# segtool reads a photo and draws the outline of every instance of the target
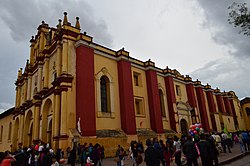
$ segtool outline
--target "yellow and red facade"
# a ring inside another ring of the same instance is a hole
[[[123,49],[116,51],[102,46],[93,42],[93,38],[85,33],[81,33],[79,19],[77,17],[75,26],[69,24],[66,12],[63,21],[59,20],[57,28],[50,27],[44,22],[39,26],[37,35],[31,39],[30,56],[24,70],[19,69],[16,84],[16,102],[12,117],[12,129],[13,133],[11,141],[12,148],[16,149],[18,145],[27,146],[38,140],[51,143],[53,148],[61,148],[65,150],[75,142],[83,143],[88,142],[99,142],[106,147],[108,155],[112,155],[113,150],[120,144],[127,147],[130,140],[156,136],[164,139],[168,132],[187,133],[190,124],[202,123],[203,128],[209,132],[213,130],[220,131],[225,127],[230,131],[246,129],[244,117],[240,116],[242,110],[237,97],[234,92],[222,92],[218,89],[212,89],[210,85],[202,85],[199,80],[193,81],[191,77],[181,75],[177,70],[157,68],[151,60],[144,62],[129,56],[129,52]]]

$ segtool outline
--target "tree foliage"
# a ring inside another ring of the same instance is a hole
[[[230,9],[228,21],[229,23],[234,25],[234,27],[236,27],[240,28],[240,29],[239,33],[243,33],[245,35],[250,35],[250,14],[248,10],[247,5],[246,3],[238,3],[234,2],[231,6],[228,7],[229,11]]]

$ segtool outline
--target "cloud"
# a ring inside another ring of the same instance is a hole
[[[207,63],[204,67],[198,69],[191,73],[192,78],[201,80],[203,84],[205,84],[209,83],[213,88],[217,88],[217,87],[222,91],[230,91],[232,90],[238,93],[235,94],[240,98],[244,98],[243,97],[249,96],[250,88],[249,86],[245,86],[249,84],[249,79],[246,77],[249,72],[250,74],[250,69],[248,64],[250,63],[250,59],[243,61],[237,58],[233,57],[229,57],[227,58],[221,59]]]
[[[215,0],[203,1],[205,0],[197,0],[200,5],[204,10],[204,14],[206,18],[206,21],[202,22],[204,27],[209,29],[214,40],[216,42],[219,44],[224,45],[228,47],[228,53],[239,58],[245,58],[250,57],[250,46],[249,48],[250,37],[239,34],[239,29],[228,23],[227,18],[228,20],[228,14],[230,10],[228,10],[228,7],[235,1],[233,0],[226,0],[228,1],[223,0],[219,1]],[[246,2],[250,4],[250,0],[248,0],[244,2]]]
[[[74,27],[75,23],[75,18],[77,15],[80,19],[81,27],[82,32],[86,31],[89,35],[94,36],[94,41],[103,45],[111,46],[113,41],[112,37],[109,33],[107,24],[103,20],[96,17],[91,7],[84,1],[73,0],[67,1],[62,1],[58,0],[54,1],[46,0],[42,1],[34,0],[26,0],[22,1],[16,0],[0,0],[0,26],[1,38],[0,43],[1,47],[0,52],[0,74],[1,78],[0,83],[1,83],[0,90],[0,102],[7,103],[10,105],[14,105],[15,97],[15,86],[14,84],[17,77],[17,73],[18,69],[25,66],[26,61],[29,57],[29,41],[32,35],[36,35],[38,26],[40,25],[42,20],[43,20],[54,28],[58,23],[59,18],[63,19],[63,12],[68,11],[68,20]]]
[[[87,31],[91,35],[95,36],[95,40],[105,45],[110,46],[112,45],[112,38],[108,31],[108,27],[104,21],[100,19],[94,17],[94,14],[90,6],[84,1],[79,1],[75,0],[69,1],[63,1],[57,0],[52,2],[48,0],[43,1],[27,0],[23,1],[15,0],[11,1],[7,0],[1,0],[0,5],[1,12],[0,14],[0,18],[4,21],[11,31],[12,38],[16,41],[28,41],[31,35],[35,35],[36,29],[43,19],[47,23],[52,24],[53,27],[58,23],[57,20],[63,17],[63,12],[67,10],[69,17],[69,21],[73,26],[75,23],[75,17],[78,16],[80,17],[81,27],[82,31]]]
[[[232,0],[228,1],[220,0],[222,1],[213,0],[207,1],[201,0],[197,0],[198,4],[203,8],[206,19],[203,23],[203,27],[209,29],[211,34],[212,38],[217,44],[222,45],[226,53],[224,57],[213,60],[209,62],[202,67],[194,71],[190,74],[194,78],[198,78],[205,84],[207,83],[212,84],[212,87],[217,86],[222,90],[226,90],[227,91],[231,90],[235,91],[237,96],[241,98],[249,95],[250,91],[250,87],[248,85],[250,81],[250,77],[248,77],[250,70],[249,64],[250,62],[250,49],[249,45],[250,41],[250,37],[239,34],[239,29],[235,28],[234,26],[229,24],[227,20],[229,11],[227,8],[234,2]],[[247,3],[250,3],[248,0]]]

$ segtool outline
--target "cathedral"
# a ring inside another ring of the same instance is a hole
[[[123,48],[119,50],[113,50],[94,42],[92,37],[85,32],[81,33],[79,20],[77,16],[74,25],[69,22],[65,11],[63,20],[59,20],[56,27],[51,27],[43,21],[37,28],[37,34],[30,41],[30,56],[25,67],[18,70],[18,75],[15,83],[16,87],[16,96],[15,107],[0,115],[0,150],[15,150],[20,146],[24,147],[31,145],[36,141],[40,141],[51,144],[54,149],[60,148],[64,150],[77,143],[91,142],[103,144],[108,157],[118,145],[128,146],[131,140],[142,140],[155,137],[163,139],[172,134],[187,134],[191,124],[201,123],[204,130],[208,132],[221,131],[226,127],[228,131],[245,130],[250,124],[245,123],[248,116],[242,107],[239,99],[233,91],[223,92],[218,88],[214,89],[208,84],[204,85],[198,80],[193,80],[189,75],[183,76],[175,69],[166,68],[162,69],[157,67],[153,61],[149,60],[144,62],[129,55],[128,51]]]

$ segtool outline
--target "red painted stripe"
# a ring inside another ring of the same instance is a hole
[[[208,102],[209,112],[214,113],[216,112],[216,108],[213,95],[212,91],[206,91],[207,100]],[[210,116],[212,124],[212,128],[216,131],[217,131],[217,127],[215,119],[215,116],[212,114],[210,114]]]
[[[205,131],[210,132],[210,128],[209,124],[208,117],[205,104],[205,98],[203,92],[202,87],[196,87],[196,92],[198,103],[200,115],[201,117],[201,121],[202,125],[205,130]]]
[[[80,117],[80,121],[81,131],[83,136],[95,136],[96,134],[96,120],[95,109],[95,105],[94,72],[94,50],[91,48],[86,47],[81,45],[81,46],[77,47],[76,50],[76,122],[78,122],[78,118]]]
[[[219,112],[226,113],[225,106],[224,108],[223,100],[221,94],[217,94],[216,97],[217,102],[219,110]]]
[[[226,111],[229,115],[233,115],[232,114],[231,106],[229,102],[228,97],[223,97],[223,99]]]
[[[152,70],[147,70],[146,73],[147,86],[148,98],[149,105],[150,121],[152,130],[153,130],[157,133],[163,133],[163,127],[161,111],[160,106],[160,99],[158,85],[157,76],[156,71]]]
[[[186,88],[187,92],[188,101],[191,107],[193,108],[197,107],[197,105],[195,97],[194,88],[193,84],[189,83],[191,84],[186,84]]]
[[[118,62],[118,68],[119,88],[120,103],[121,121],[121,126],[125,133],[130,134],[136,134],[136,123],[135,118],[134,99],[133,93],[132,78],[131,66],[130,62],[122,60]]]
[[[175,95],[174,86],[173,78],[171,76],[167,76],[166,78],[165,76],[165,83],[167,94],[168,106],[169,112],[169,116],[171,129],[174,129],[172,130],[177,131],[176,126],[175,114],[174,109],[174,105],[172,104],[176,103],[176,99]]]

